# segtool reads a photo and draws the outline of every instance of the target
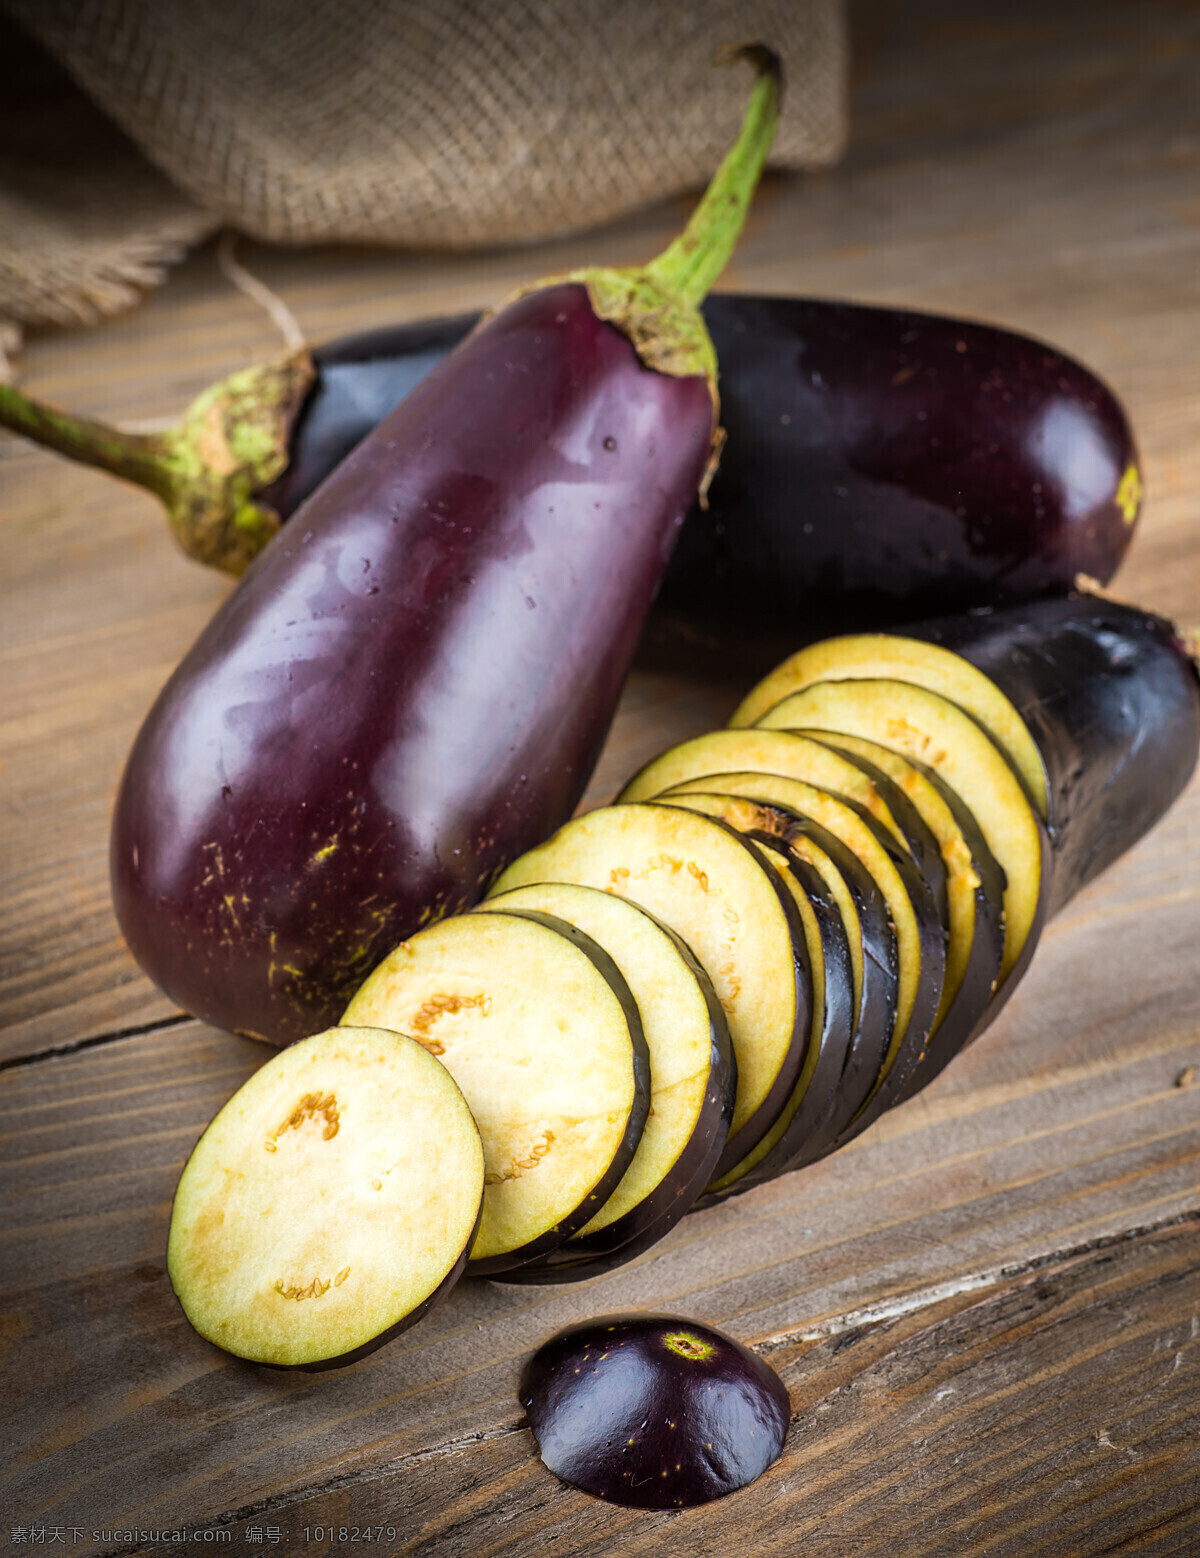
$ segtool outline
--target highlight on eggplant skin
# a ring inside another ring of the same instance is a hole
[[[775,1371],[742,1343],[705,1324],[664,1314],[607,1315],[566,1328],[541,1346],[524,1368],[519,1395],[544,1464],[564,1482],[612,1503],[643,1509],[684,1508],[712,1501],[751,1483],[782,1453],[790,1420],[789,1394]]]

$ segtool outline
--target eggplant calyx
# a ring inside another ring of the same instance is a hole
[[[160,436],[161,455],[150,485],[164,503],[175,538],[187,555],[238,577],[280,528],[280,515],[256,496],[288,467],[290,429],[317,374],[310,354],[305,348],[277,360],[234,373],[196,397],[178,425]]]
[[[783,87],[782,61],[768,45],[756,43],[728,48],[718,53],[718,63],[748,62],[758,74],[737,136],[683,230],[659,256],[644,266],[618,269],[586,268],[547,278],[517,290],[506,302],[564,282],[584,285],[595,314],[621,331],[632,343],[641,361],[653,371],[676,377],[702,377],[708,385],[713,410],[711,455],[700,489],[702,502],[725,439],[719,421],[716,354],[699,306],[726,266],[739,237],[777,128]]]

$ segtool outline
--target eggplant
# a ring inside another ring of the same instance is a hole
[[[711,1196],[733,1185],[748,1187],[825,1154],[840,1130],[839,1083],[845,1073],[855,1033],[855,996],[848,934],[836,903],[820,873],[799,853],[779,839],[753,829],[747,835],[749,841],[775,863],[797,902],[805,929],[813,986],[813,1022],[806,1062],[790,1098],[763,1140],[737,1165],[708,1187]]]
[[[169,1280],[189,1321],[199,1334],[235,1356],[274,1367],[324,1370],[357,1361],[418,1320],[462,1275],[480,1221],[485,1171],[483,1146],[467,1104],[448,1072],[415,1040],[380,1029],[340,1027],[308,1038],[269,1059],[228,1101],[201,1137],[182,1173],[172,1207],[168,1249]]]
[[[1172,622],[1152,612],[1093,593],[1077,593],[1034,604],[1020,612],[984,610],[962,618],[941,618],[910,626],[908,635],[954,651],[984,673],[1009,699],[1028,729],[1044,765],[1052,871],[1048,913],[1054,914],[1159,820],[1189,780],[1195,766],[1200,727],[1197,669],[1189,648]]]
[[[116,797],[111,844],[112,897],[130,952],[179,1006],[214,1025],[283,1044],[338,1019],[355,989],[388,951],[425,924],[474,904],[505,864],[571,816],[601,748],[667,554],[719,447],[713,352],[696,305],[731,253],[778,117],[779,63],[767,49],[747,51],[759,71],[741,135],[680,238],[652,264],[633,272],[579,271],[521,293],[484,321],[323,483],[227,598],[161,692],[136,738]]]
[[[1015,332],[946,316],[818,299],[717,294],[702,305],[719,361],[727,449],[704,504],[693,505],[663,586],[650,651],[686,645],[761,661],[760,638],[793,646],[799,622],[807,633],[893,625],[919,616],[1062,593],[1083,573],[1106,584],[1131,542],[1143,494],[1138,458],[1127,415],[1112,391],[1084,366],[1042,342]],[[472,330],[478,316],[466,315],[374,330],[235,375],[202,396],[178,430],[142,438],[67,416],[0,384],[0,424],[148,487],[163,498],[185,551],[239,574],[282,520],[286,521],[362,438]],[[220,460],[209,457],[215,430],[220,434]]]
[[[596,939],[628,980],[650,1053],[650,1105],[635,1156],[624,1178],[584,1228],[512,1274],[514,1280],[541,1280],[548,1271],[589,1276],[627,1262],[662,1238],[689,1209],[710,1180],[730,1129],[736,1094],[736,1067],[727,1020],[705,971],[682,939],[630,900],[594,888],[566,883],[540,883],[492,897],[472,911],[557,916]]]
[[[370,975],[347,1008],[342,1022],[408,1033],[437,1057],[461,1088],[483,1138],[486,1184],[480,1229],[470,1252],[471,1269],[480,1275],[506,1271],[555,1247],[594,1218],[620,1184],[639,1146],[650,1100],[649,1055],[637,1003],[614,959],[590,937],[558,917],[499,914],[450,916],[402,942]]]
[[[850,1045],[830,1100],[835,1119],[821,1127],[831,1143],[856,1116],[869,1097],[881,1073],[897,1021],[899,990],[899,943],[888,904],[878,883],[853,851],[840,838],[810,818],[797,813],[787,814],[787,842],[762,824],[778,827],[779,818],[767,817],[759,803],[727,793],[693,791],[676,795],[672,803],[722,819],[754,843],[766,841],[783,848],[815,871],[835,904],[848,940],[853,1022]],[[759,1181],[758,1147],[708,1188],[712,1194],[746,1188]],[[788,1129],[790,1156],[807,1156],[813,1141],[796,1142],[797,1130]],[[778,1117],[761,1144],[770,1144],[771,1164],[780,1171],[771,1141],[779,1122]],[[826,1006],[837,1001],[836,993],[825,989]],[[816,1102],[816,1096],[805,1098],[806,1117]]]
[[[759,1142],[788,1098],[803,1067],[811,1030],[812,998],[804,931],[788,890],[775,871],[724,824],[673,805],[637,803],[598,808],[564,824],[547,841],[513,860],[493,886],[492,896],[540,882],[569,882],[614,892],[646,909],[683,939],[706,970],[727,1017],[736,1059],[737,1091],[728,1140],[714,1172],[721,1175]]]
[[[714,1328],[672,1315],[606,1315],[563,1330],[542,1345],[524,1367],[519,1396],[544,1464],[562,1480],[596,1497],[638,1509],[672,1509],[702,1504],[746,1486],[764,1472],[781,1454],[790,1422],[789,1394],[774,1370],[741,1343]]]

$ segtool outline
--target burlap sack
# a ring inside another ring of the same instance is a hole
[[[26,0],[0,0],[0,8],[63,69],[73,103],[59,80],[54,92],[0,91],[0,317],[28,321],[80,319],[128,303],[183,247],[225,223],[261,239],[287,243],[344,241],[453,249],[533,240],[580,229],[703,184],[735,135],[751,78],[745,67],[715,68],[713,54],[722,42],[762,39],[782,53],[788,90],[772,165],[797,169],[834,160],[843,144],[846,52],[841,0],[400,0]]]

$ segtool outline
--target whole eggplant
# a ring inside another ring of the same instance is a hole
[[[1048,345],[1016,332],[945,316],[826,300],[729,294],[710,296],[701,306],[717,352],[727,446],[704,505],[694,504],[665,577],[660,602],[696,622],[772,616],[796,630],[895,625],[917,613],[958,611],[1061,593],[1082,573],[1104,583],[1112,577],[1131,540],[1142,494],[1134,435],[1118,398],[1090,370]],[[470,315],[375,331],[320,347],[313,354],[317,376],[291,432],[289,468],[261,496],[285,519],[377,419],[398,402],[476,322]]]
[[[808,637],[1064,592],[1082,573],[1104,583],[1112,577],[1132,538],[1143,491],[1129,418],[1110,389],[1088,369],[1048,345],[1012,331],[920,312],[813,299],[718,294],[702,305],[718,358],[727,446],[705,505],[693,504],[661,592],[657,637],[720,653],[745,634],[781,628],[775,658]],[[228,428],[227,445],[244,429],[262,430],[240,476],[227,476],[203,504],[192,502],[201,480],[192,438],[167,439],[177,475],[168,480],[154,439],[136,440],[34,405],[0,385],[0,422],[164,492],[182,545],[205,560],[238,572],[280,519],[286,520],[339,462],[476,324],[466,315],[371,331],[319,347],[310,355],[236,376],[223,396],[218,385],[190,419],[209,448],[214,416]]]
[[[118,792],[110,850],[114,906],[131,951],[146,972],[187,1011],[215,1024],[283,1044],[331,1024],[379,958],[427,921],[471,905],[506,861],[543,838],[572,813],[596,760],[669,549],[716,448],[715,362],[696,305],[731,250],[778,117],[778,60],[761,49],[751,56],[760,70],[742,133],[682,237],[651,265],[634,272],[581,271],[526,291],[494,313],[367,437],[308,500],[226,600],[164,688],[137,737]]]

